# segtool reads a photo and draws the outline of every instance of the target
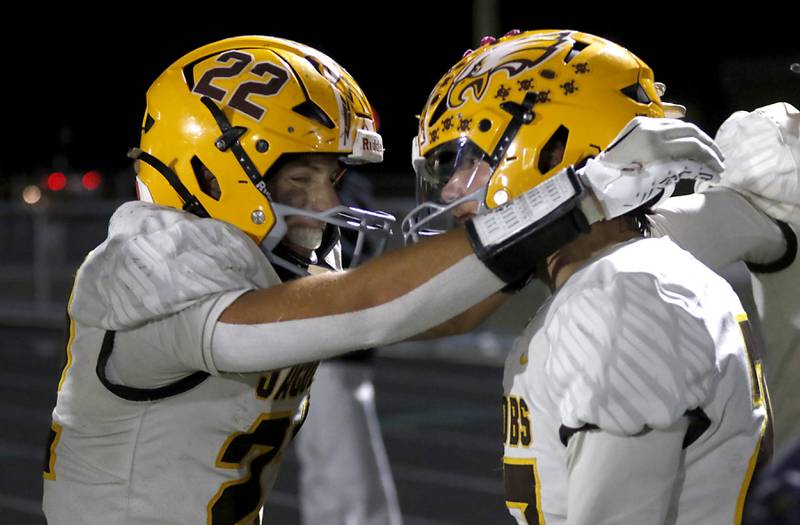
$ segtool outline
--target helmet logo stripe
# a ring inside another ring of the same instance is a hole
[[[475,102],[481,100],[492,77],[501,71],[506,71],[510,79],[515,77],[540,65],[568,43],[571,32],[566,31],[553,34],[550,42],[541,34],[529,39],[520,39],[494,46],[489,46],[488,51],[476,56],[473,64],[467,67],[454,79],[446,98],[448,107],[453,110],[465,104],[470,93]],[[541,54],[534,59],[528,58],[534,50]],[[508,48],[504,53],[497,52],[504,47]]]

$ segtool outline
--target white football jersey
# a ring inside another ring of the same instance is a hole
[[[800,373],[800,266],[778,227],[770,218],[786,222],[796,234],[800,231],[800,112],[788,103],[775,103],[750,112],[740,111],[730,116],[716,133],[715,140],[725,155],[726,171],[713,189],[710,183],[699,182],[698,187],[703,193],[668,200],[653,217],[654,234],[668,234],[675,242],[715,270],[742,259],[746,261],[752,272],[753,293],[765,342],[764,362],[772,394],[776,452],[790,446],[800,431],[800,381],[796,381]]]
[[[751,112],[739,111],[730,116],[722,125],[714,138],[725,155],[726,170],[718,184],[734,189],[746,196],[754,205],[772,218],[786,222],[796,234],[800,233],[800,111],[788,103],[781,102],[758,108]],[[780,271],[751,267],[754,300],[758,309],[766,345],[765,364],[772,391],[774,403],[776,442],[780,449],[790,446],[800,432],[800,404],[796,401],[800,395],[800,383],[797,379],[800,374],[800,264],[796,259],[784,262]]]
[[[577,432],[598,430],[619,436],[634,436],[648,429],[667,430],[683,417],[690,420],[678,475],[681,480],[666,507],[675,524],[734,524],[741,512],[744,498],[758,458],[769,450],[761,441],[768,432],[768,402],[759,363],[744,341],[750,338],[745,315],[737,297],[725,281],[666,238],[631,241],[614,246],[582,267],[544,304],[517,341],[505,364],[504,379],[503,420],[506,505],[519,524],[568,524],[569,462],[568,443]]]
[[[78,272],[69,308],[68,361],[60,381],[44,480],[44,508],[49,524],[218,524],[253,523],[275,479],[283,450],[302,424],[307,404],[307,395],[317,362],[256,374],[226,374],[215,369],[209,346],[217,319],[229,304],[249,289],[266,287],[281,282],[261,252],[244,234],[223,223],[140,202],[123,205],[112,218],[108,240],[90,254]]]

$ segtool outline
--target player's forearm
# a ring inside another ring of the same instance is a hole
[[[323,317],[349,313],[375,307],[389,302],[414,289],[473,253],[463,229],[428,240],[424,243],[378,257],[355,269],[345,272],[334,272],[298,279],[281,285],[248,293],[229,306],[220,318],[221,322],[236,324],[255,324]],[[491,272],[485,268],[469,280],[474,281],[491,276]]]
[[[220,322],[215,326],[211,347],[213,369],[228,372],[249,372],[273,369],[299,363],[325,359],[344,352],[366,347],[383,345],[405,339],[439,324],[499,290],[505,284],[487,270],[475,256],[471,254],[411,291],[377,306],[340,314],[276,322],[244,325]]]
[[[568,499],[567,520],[570,525],[624,525],[633,523],[645,525],[664,524],[679,468],[683,441],[688,425],[687,418],[682,418],[666,431],[651,430],[636,436],[617,436],[601,430],[581,431],[571,437],[568,446]]]
[[[228,307],[220,318],[212,347],[217,369],[226,371],[263,370],[329,357],[346,351],[401,340],[436,326],[468,309],[511,283],[521,282],[530,277],[538,261],[589,229],[587,220],[579,208],[580,193],[573,175],[545,194],[527,193],[503,206],[469,220],[464,229],[459,229],[403,250],[384,255],[353,271],[312,276],[274,287],[245,294]],[[237,345],[247,339],[248,349],[237,350]]]
[[[470,308],[464,312],[430,329],[411,338],[415,340],[425,340],[461,334],[468,332],[475,329],[496,312],[510,297],[507,293],[496,293],[483,301]]]
[[[778,260],[785,254],[787,244],[781,231],[774,221],[754,207],[743,197],[731,189],[718,188],[708,192],[672,198],[656,209],[652,219],[654,236],[669,235],[671,239],[712,269],[718,270],[734,262],[742,261],[765,264]]]

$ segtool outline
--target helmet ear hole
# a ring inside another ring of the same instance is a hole
[[[554,133],[541,149],[537,165],[539,172],[543,175],[550,171],[556,166],[562,162],[569,134],[569,130],[565,126],[561,125]]]
[[[190,162],[200,189],[208,196],[217,201],[219,201],[221,196],[221,191],[218,180],[213,174],[200,160],[197,156],[193,156]]]

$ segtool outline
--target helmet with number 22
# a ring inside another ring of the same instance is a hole
[[[228,222],[246,233],[269,254],[286,233],[285,215],[310,213],[273,202],[267,189],[267,183],[284,155],[317,153],[337,155],[343,164],[382,162],[383,140],[375,130],[371,108],[362,90],[344,69],[323,53],[302,44],[272,37],[245,36],[222,40],[192,51],[168,67],[149,88],[140,146],[131,150],[130,156],[137,159],[137,188],[140,199],[189,211],[203,217],[211,217]],[[341,206],[313,216],[330,224],[364,231],[378,230],[388,234],[393,219],[390,215]]]

